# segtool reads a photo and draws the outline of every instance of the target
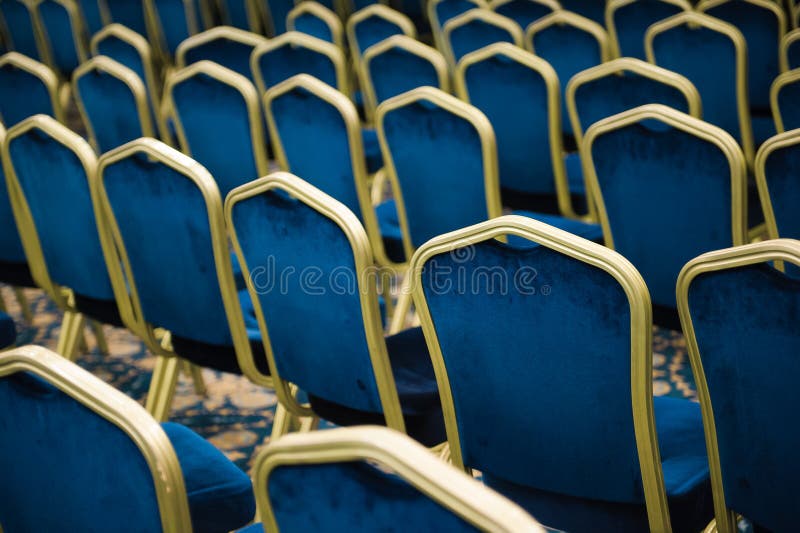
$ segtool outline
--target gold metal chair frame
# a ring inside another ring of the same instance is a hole
[[[743,34],[734,26],[714,17],[693,11],[678,14],[651,25],[645,35],[645,49],[648,62],[657,64],[653,47],[653,41],[660,34],[668,31],[679,26],[687,25],[691,28],[701,27],[724,35],[733,43],[736,53],[736,78],[737,108],[739,120],[740,142],[748,165],[752,165],[754,154],[754,145],[749,106],[748,83],[747,70],[748,66],[747,57],[747,47]]]
[[[376,283],[364,274],[373,268],[374,262],[370,243],[364,228],[355,216],[346,206],[299,178],[286,172],[278,172],[243,185],[230,192],[225,202],[225,220],[230,230],[232,243],[244,273],[249,274],[250,270],[244,256],[233,220],[233,210],[238,203],[274,190],[283,191],[327,218],[338,226],[347,237],[353,252],[364,329],[377,388],[387,426],[405,433],[405,423],[386,347],[380,316]],[[248,283],[248,291],[251,297],[271,372],[275,390],[281,405],[291,414],[302,417],[316,416],[309,407],[301,404],[295,399],[291,384],[282,378],[276,363],[258,293],[252,283]]]
[[[788,53],[789,47],[797,41],[800,41],[800,29],[795,29],[785,34],[781,40],[780,49],[780,66],[781,72],[786,72],[790,71]]]
[[[24,71],[40,80],[45,87],[50,97],[51,103],[56,118],[60,123],[65,123],[66,117],[61,102],[59,91],[59,83],[58,78],[54,72],[44,64],[16,52],[8,52],[0,57],[0,68],[6,65],[10,65],[16,68]]]
[[[402,34],[408,37],[416,40],[417,36],[416,28],[413,23],[406,15],[383,4],[378,3],[371,4],[352,14],[346,24],[346,33],[356,69],[360,71],[360,64],[365,50],[360,49],[356,33],[356,27],[361,23],[371,18],[378,18],[390,23],[400,28]]]
[[[53,47],[46,27],[41,18],[40,7],[44,1],[49,1],[61,7],[67,14],[70,21],[72,39],[74,48],[80,63],[85,62],[88,56],[87,44],[85,40],[86,32],[83,19],[78,6],[75,0],[36,0],[32,5],[32,17],[34,21],[34,30],[39,36],[38,42],[40,54],[46,63],[52,70],[60,75],[69,76],[70,72],[60,73],[53,57]]]
[[[251,81],[247,78],[214,62],[207,60],[201,60],[170,74],[165,82],[161,121],[165,124],[170,118],[173,123],[180,148],[183,153],[191,157],[191,148],[186,136],[186,132],[175,103],[173,93],[175,87],[198,76],[207,76],[219,83],[224,84],[236,90],[241,95],[246,107],[251,139],[251,151],[256,168],[259,175],[266,175],[269,170],[269,163],[262,124],[261,109],[257,92]]]
[[[757,185],[762,208],[765,220],[767,235],[767,239],[779,239],[780,237],[769,191],[769,185],[766,174],[766,165],[769,158],[775,151],[794,146],[800,145],[800,128],[786,132],[780,133],[764,142],[758,151],[755,160],[755,180]]]
[[[592,147],[597,138],[605,134],[645,120],[655,120],[711,143],[720,149],[728,160],[730,167],[731,195],[731,239],[734,247],[748,242],[747,211],[747,167],[740,147],[729,133],[720,128],[661,104],[647,104],[604,119],[591,126],[586,133],[582,143],[582,148],[587,194],[596,207],[606,246],[614,250],[614,241],[607,212],[594,165],[592,153]]]
[[[516,504],[432,456],[428,450],[408,437],[386,428],[375,426],[363,426],[352,428],[341,428],[318,432],[290,435],[267,446],[257,457],[254,478],[256,498],[267,531],[279,531],[267,489],[270,476],[275,469],[287,465],[320,464],[366,461],[387,467],[416,489],[482,531],[543,533],[541,526]]]
[[[432,33],[435,48],[444,54],[446,49],[442,31],[444,24],[439,21],[436,9],[437,5],[448,0],[428,0],[426,10]],[[477,8],[483,8],[488,9],[488,6],[484,0],[468,0]]]
[[[608,0],[605,10],[605,21],[608,34],[612,57],[617,58],[622,57],[620,47],[618,35],[615,20],[616,11],[641,0]],[[695,8],[686,0],[659,0],[660,2],[673,5],[680,8],[684,11],[691,11]]]
[[[295,19],[302,15],[310,15],[322,21],[330,30],[333,40],[333,44],[343,50],[345,49],[344,32],[340,18],[332,11],[318,2],[304,1],[296,4],[294,8],[289,11],[286,23],[287,27],[287,31],[297,31],[295,28]]]
[[[787,32],[787,22],[785,13],[779,3],[769,0],[739,0],[756,7],[771,11],[778,21],[779,30],[779,34],[782,38]],[[731,0],[701,0],[696,7],[696,12],[707,15],[706,11],[727,3],[731,2]]]
[[[466,82],[466,73],[469,68],[474,65],[498,56],[502,56],[535,72],[544,80],[547,92],[548,132],[555,187],[559,208],[563,215],[572,218],[579,218],[572,205],[563,154],[561,106],[561,92],[557,74],[547,61],[510,43],[498,42],[465,55],[458,63],[455,76],[456,95],[462,100],[470,104],[469,92]]]
[[[526,0],[527,2],[541,5],[545,7],[549,7],[554,12],[562,9],[559,0]],[[515,0],[490,0],[488,7],[491,11],[496,12],[498,8]],[[524,32],[525,28],[521,28]]]
[[[597,23],[587,18],[572,12],[564,10],[559,10],[532,23],[525,29],[524,38],[524,47],[531,52],[536,54],[535,48],[533,42],[536,34],[554,25],[569,25],[592,35],[597,41],[601,56],[601,62],[605,62],[611,60],[611,53],[609,36],[604,28]],[[562,84],[569,80],[561,80]]]
[[[373,122],[378,103],[370,68],[371,62],[374,58],[394,49],[398,49],[426,60],[431,64],[437,73],[438,83],[438,88],[446,92],[450,92],[450,82],[447,63],[444,57],[439,51],[405,35],[395,35],[371,46],[365,50],[361,62],[358,66],[367,115],[369,120]]]
[[[452,70],[456,70],[457,62],[451,44],[451,34],[463,26],[476,22],[493,26],[506,31],[513,40],[514,44],[519,47],[523,47],[523,34],[522,30],[516,22],[509,18],[498,14],[486,8],[477,8],[470,10],[447,21],[442,30],[442,35],[445,53],[444,54],[450,65]]]
[[[106,56],[96,56],[78,67],[74,72],[72,78],[72,90],[83,122],[86,126],[90,142],[96,152],[100,152],[100,147],[90,118],[86,110],[84,101],[79,90],[79,80],[86,75],[95,72],[100,72],[111,76],[121,81],[127,86],[134,97],[141,132],[143,137],[155,137],[147,95],[147,91],[142,81],[134,71]]]
[[[152,477],[163,530],[168,533],[188,533],[192,531],[187,495],[181,468],[171,443],[161,427],[138,403],[86,371],[45,348],[31,345],[6,351],[0,354],[0,378],[20,372],[30,373],[42,378],[57,389],[124,432],[140,451],[148,466]]]
[[[770,93],[770,100],[772,113],[777,133],[781,133],[785,131],[784,123],[778,99],[781,91],[788,85],[796,84],[800,83],[800,68],[782,73],[775,79],[771,86]]]
[[[187,66],[186,60],[186,56],[189,51],[195,48],[217,40],[227,40],[254,47],[255,48],[268,41],[266,38],[255,33],[229,26],[218,26],[192,36],[184,40],[178,47],[175,54],[176,67],[182,68]]]
[[[776,239],[706,253],[686,263],[677,280],[677,296],[678,308],[689,354],[692,371],[696,381],[698,397],[701,408],[710,470],[710,476],[716,521],[716,530],[725,533],[733,533],[737,531],[736,513],[726,506],[714,412],[702,363],[702,359],[693,325],[688,299],[690,286],[694,279],[702,274],[770,262],[781,264],[785,262],[800,266],[800,242],[789,239]]]
[[[414,255],[409,269],[414,300],[431,356],[441,398],[452,462],[458,468],[470,471],[463,462],[455,407],[450,382],[435,326],[425,296],[422,280],[422,271],[426,263],[435,256],[484,241],[514,235],[537,243],[550,249],[604,271],[616,280],[625,292],[630,305],[631,321],[631,403],[634,429],[642,477],[650,531],[670,531],[670,520],[656,431],[651,381],[652,371],[652,311],[649,293],[644,280],[630,262],[612,250],[536,220],[514,215],[507,215],[433,238],[418,249]]]
[[[222,200],[216,182],[206,169],[189,157],[155,139],[140,138],[106,153],[99,159],[97,171],[90,182],[101,243],[117,303],[130,302],[129,306],[120,309],[123,323],[143,340],[148,349],[158,357],[145,408],[159,421],[166,420],[176,384],[179,360],[171,349],[170,336],[157,334],[156,327],[145,321],[129,259],[118,225],[109,201],[104,182],[106,168],[135,155],[144,156],[183,175],[197,187],[205,200],[219,288],[239,366],[246,377],[258,385],[272,388],[272,378],[261,373],[256,366],[248,338],[239,301],[229,252]]]

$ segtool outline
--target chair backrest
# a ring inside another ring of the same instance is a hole
[[[566,90],[567,107],[574,134],[579,147],[582,140],[584,131],[594,123],[602,119],[638,106],[650,103],[659,103],[701,119],[702,109],[700,95],[690,81],[681,75],[634,58],[624,57],[607,62],[577,74],[570,80]]]
[[[608,36],[603,27],[586,18],[568,11],[558,11],[533,23],[525,31],[525,45],[527,49],[551,64],[559,78],[562,92],[562,116],[568,116],[564,94],[568,81],[577,73],[602,63],[610,59]],[[564,121],[562,126],[565,133],[572,134],[572,127],[568,121]]]
[[[88,53],[88,39],[79,6],[74,0],[40,0],[34,6],[34,16],[41,33],[41,43],[43,47],[41,55],[49,66],[63,78],[68,79],[76,67],[87,59]]]
[[[51,69],[41,63],[15,52],[9,52],[0,57],[0,117],[7,128],[29,117],[38,114],[46,114],[63,122],[65,118],[60,103],[58,92],[58,79]]]
[[[333,44],[343,50],[345,46],[344,39],[344,32],[341,21],[336,13],[316,1],[301,1],[287,14],[287,31],[295,31],[309,35]]]
[[[5,177],[3,173],[0,177],[0,228],[3,228],[0,232],[0,262],[7,263],[26,263],[26,257],[15,221],[7,186],[5,186]],[[5,128],[0,125],[0,146],[5,142],[6,132]]]
[[[178,458],[165,432],[141,405],[63,357],[42,347],[27,346],[0,353],[0,464],[5,482],[0,487],[0,521],[7,532],[58,529],[85,531],[107,528],[113,522],[115,530],[132,532],[140,530],[189,533],[192,529],[185,485]]]
[[[796,208],[797,203],[800,199],[800,186],[798,186],[797,177],[800,173],[800,129],[779,134],[766,141],[759,149],[755,162],[755,174],[769,238],[776,239],[780,237],[796,239],[800,237],[800,214]]]
[[[107,301],[114,298],[99,239],[89,181],[96,168],[96,158],[89,144],[78,135],[46,115],[36,115],[9,129],[3,147],[3,157],[7,182],[15,218],[34,280],[57,302],[63,301],[58,286],[71,289],[80,296]]]
[[[5,43],[8,48],[30,58],[37,60],[41,60],[39,49],[39,38],[35,29],[32,3],[25,0],[2,0],[0,4],[0,16],[2,16],[2,27]]]
[[[745,243],[747,232],[747,192],[746,165],[740,149],[731,136],[719,128],[659,104],[648,104],[602,120],[590,127],[584,138],[582,155],[586,158],[587,193],[596,203],[606,245],[618,251],[635,265],[646,281],[654,302],[675,309],[675,282],[680,269],[686,261],[706,251]]]
[[[347,21],[346,29],[349,46],[352,53],[355,65],[358,66],[365,51],[372,46],[394,35],[404,35],[415,40],[417,36],[416,29],[412,21],[405,15],[383,4],[374,3],[354,13]]]
[[[266,32],[271,38],[282,34],[287,31],[286,25],[286,21],[288,14],[295,5],[294,0],[270,0],[267,2],[260,2],[259,4],[262,10],[262,15],[265,20]]]
[[[780,59],[781,69],[782,72],[794,69],[800,68],[800,28],[787,33],[782,40],[780,45],[781,55]]]
[[[689,262],[682,271],[678,284],[678,300],[691,363],[703,415],[717,525],[719,532],[734,532],[738,529],[733,515],[740,514],[758,526],[772,531],[792,530],[797,522],[792,506],[800,497],[793,474],[800,468],[796,452],[800,434],[787,411],[796,399],[795,376],[800,375],[800,337],[794,320],[800,303],[800,282],[776,269],[771,261],[800,268],[800,241],[780,239],[707,253]]]
[[[591,499],[642,504],[646,501],[652,531],[670,531],[653,415],[651,334],[652,327],[650,299],[643,279],[624,257],[607,248],[532,219],[509,215],[440,236],[419,247],[410,264],[414,299],[432,359],[443,406],[452,462],[458,467],[481,469],[483,476],[537,489]],[[524,239],[536,246],[514,247],[499,240],[508,236]],[[492,439],[485,438],[487,415],[502,408],[502,417],[492,417]]]
[[[416,248],[434,236],[498,216],[502,214],[499,186],[497,150],[494,132],[488,118],[477,108],[432,87],[421,87],[384,101],[377,109],[376,124],[386,170],[393,187],[406,257],[411,257]]]
[[[87,32],[91,35],[101,30],[104,24],[100,7],[100,4],[98,0],[79,0],[78,4]]]
[[[250,58],[256,48],[268,40],[262,36],[243,30],[227,26],[219,26],[190,37],[179,45],[176,51],[176,67],[181,68],[202,60],[212,61],[253,81],[253,74],[250,67]]]
[[[546,61],[509,43],[496,43],[469,54],[459,62],[456,75],[456,93],[463,100],[473,105],[487,115],[496,136],[499,167],[499,178],[501,186],[517,191],[535,194],[548,194],[558,198],[559,207],[563,213],[573,215],[563,156],[561,121],[560,88],[555,71]]]
[[[145,85],[134,71],[106,56],[97,56],[78,67],[72,76],[72,86],[79,111],[87,130],[90,141],[97,152],[102,153],[140,137],[155,137],[151,118],[152,114]]]
[[[645,47],[648,61],[683,75],[691,81],[700,93],[703,104],[703,115],[705,120],[722,128],[738,139],[747,160],[751,162],[754,154],[752,129],[748,99],[747,60],[747,46],[742,34],[736,27],[710,16],[694,12],[685,12],[652,25],[645,35]],[[699,55],[696,50],[704,50]]]
[[[173,56],[181,42],[191,36],[201,32],[202,26],[200,8],[196,0],[145,0],[145,7],[152,24],[154,37],[157,41],[160,49],[164,50],[169,56]]]
[[[447,63],[440,52],[407,36],[396,35],[374,45],[365,51],[361,65],[361,73],[362,89],[369,117],[373,117],[376,107],[385,100],[421,86],[431,86],[449,92],[450,84]]]
[[[514,20],[520,27],[523,31],[533,22],[548,15],[562,8],[557,0],[493,0],[488,7],[494,12]]]
[[[534,520],[515,504],[438,459],[417,442],[399,433],[382,427],[342,428],[303,435],[290,435],[269,445],[257,458],[255,475],[256,493],[264,513],[263,519],[268,530],[315,530],[319,531],[362,530],[365,524],[374,529],[392,529],[401,524],[411,530],[525,532],[545,532]],[[291,510],[311,505],[315,508],[315,517]],[[290,489],[299,486],[307,488],[302,493]]]
[[[443,37],[443,29],[445,24],[453,18],[467,11],[477,8],[486,8],[487,6],[484,0],[430,0],[427,4],[427,14],[434,40],[434,44],[437,49],[443,53],[446,49],[445,43]]]
[[[381,325],[373,258],[366,233],[356,217],[342,204],[296,176],[279,172],[237,188],[227,198],[225,208],[226,220],[243,273],[251,280],[248,286],[278,395],[283,405],[296,414],[310,414],[309,410],[298,403],[291,391],[291,383],[307,393],[350,408],[370,412],[383,412],[388,426],[403,431],[405,427]],[[277,280],[273,274],[290,270],[307,274]],[[309,283],[308,273],[314,271],[315,281]]]
[[[563,9],[578,14],[595,22],[601,26],[605,23],[604,15],[606,2],[594,0],[559,0]]]
[[[303,73],[311,75],[327,84],[335,87],[346,95],[350,94],[347,68],[344,54],[340,48],[330,43],[299,32],[290,31],[268,41],[259,46],[252,54],[251,67],[259,95],[263,95],[266,90],[295,75]]]
[[[609,36],[613,57],[633,57],[638,59],[645,60],[644,39],[645,34],[650,25],[661,20],[682,12],[693,10],[692,5],[686,0],[609,0],[606,8],[605,23]]]
[[[800,68],[781,74],[774,82],[771,89],[771,107],[776,130],[779,133],[793,129],[800,128]]]
[[[449,20],[443,27],[443,40],[445,44],[445,56],[450,62],[453,69],[461,58],[467,54],[497,42],[507,42],[522,47],[523,35],[522,30],[513,20],[483,8],[475,8]]]
[[[143,0],[107,0],[99,2],[105,24],[118,23],[134,31],[143,36],[147,35],[147,23],[145,15],[145,9]]]

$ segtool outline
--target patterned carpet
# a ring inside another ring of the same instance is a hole
[[[206,397],[196,394],[190,379],[182,376],[177,389],[170,420],[187,425],[210,441],[243,469],[249,472],[256,454],[268,441],[277,397],[270,391],[254,385],[242,377],[204,369],[203,374],[207,389]],[[111,355],[105,357],[96,348],[95,340],[87,329],[86,338],[89,351],[79,357],[78,364],[143,404],[148,389],[154,361],[137,339],[127,331],[106,326],[105,331]],[[656,330],[654,334],[654,394],[694,399],[695,389],[682,334],[667,330]],[[59,332],[60,314],[52,303],[38,290],[26,290],[34,316],[33,325],[27,325],[22,322],[18,307],[9,287],[1,287],[0,291],[11,315],[16,319],[19,330],[18,344],[36,344],[55,349]]]

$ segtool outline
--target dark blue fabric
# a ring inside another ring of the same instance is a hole
[[[250,57],[255,47],[253,45],[220,37],[216,39],[205,42],[186,51],[185,56],[185,64],[188,65],[203,60],[209,60],[217,63],[244,76],[252,81],[254,80],[250,65]]]
[[[78,4],[87,30],[90,35],[93,35],[103,27],[103,23],[99,7],[97,0],[79,0]]]
[[[442,0],[436,4],[435,10],[439,26],[439,30],[441,30],[447,22],[453,18],[474,8],[478,7],[475,2],[467,0]]]
[[[18,232],[11,205],[5,178],[4,170],[0,163],[0,263],[26,263],[26,258]],[[3,278],[2,268],[0,268],[0,278]]]
[[[113,22],[122,24],[143,36],[147,35],[145,18],[144,5],[142,0],[112,0],[106,2],[109,13]]]
[[[522,30],[526,30],[527,26],[536,20],[552,13],[552,9],[548,5],[540,3],[534,0],[513,0],[496,7],[494,11],[513,20],[520,26]]]
[[[773,210],[778,231],[779,237],[796,239],[800,238],[800,211],[797,207],[800,200],[800,184],[797,179],[800,174],[800,142],[771,152],[765,163],[765,176],[769,191],[769,197]]]
[[[305,12],[294,18],[294,30],[317,38],[327,42],[334,43],[334,37],[331,29],[323,19],[319,18],[315,13]]]
[[[165,46],[168,54],[173,55],[181,42],[190,36],[189,25],[186,14],[185,3],[183,0],[154,0],[153,4],[163,36]],[[200,21],[197,17],[199,14],[199,6],[196,1],[192,1],[195,15],[195,27],[202,28]]]
[[[332,60],[326,55],[300,45],[288,42],[259,56],[258,61],[261,72],[261,79],[266,90],[297,74],[306,73],[333,87],[339,88],[337,84],[336,68]]]
[[[602,230],[598,224],[588,223],[560,216],[526,211],[515,211],[512,213],[540,221],[568,232],[589,240],[602,243]],[[509,237],[509,242],[519,247],[520,241],[527,242],[531,242],[513,237]]]
[[[147,89],[148,99],[152,110],[156,109],[157,103],[152,100],[152,87],[150,87],[150,81],[146,75],[145,58],[142,57],[137,49],[128,42],[118,38],[114,34],[106,37],[97,43],[97,47],[98,55],[105,55],[124,65],[136,73]],[[156,84],[159,81],[154,80]]]
[[[454,61],[458,62],[464,55],[494,43],[499,42],[506,42],[514,44],[514,37],[509,31],[504,28],[491,24],[479,19],[475,19],[454,29],[449,33],[449,42]]]
[[[13,319],[8,315],[6,313],[0,312],[0,350],[11,346],[15,343],[16,337],[16,328]]]
[[[397,263],[404,263],[406,260],[405,253],[402,241],[402,234],[394,200],[388,200],[376,206],[376,212],[380,233],[382,237],[385,251],[389,259]]]
[[[38,60],[40,59],[33,26],[31,14],[24,2],[17,0],[0,1],[0,12],[4,20],[4,30],[8,32],[11,42],[6,44],[12,49],[29,57]]]
[[[36,127],[9,142],[9,152],[13,166],[23,194],[28,204],[39,239],[50,278],[56,283],[70,288],[84,296],[104,300],[114,299],[99,239],[86,171],[74,151]]]
[[[247,15],[247,0],[224,0],[223,4],[225,11],[225,24],[244,30],[251,30]]]
[[[0,69],[0,118],[7,129],[30,116],[41,113],[54,117],[53,105],[47,87],[40,78],[28,72],[10,64],[5,64]],[[0,2],[0,5],[5,5],[9,2]]]
[[[66,8],[54,0],[45,0],[37,4],[37,8],[44,33],[47,37],[51,56],[53,61],[54,67],[66,77],[80,64],[81,60],[76,47],[76,41],[74,36],[76,32]]]
[[[758,146],[776,134],[776,130],[772,113],[769,109],[754,111],[751,115],[751,120],[754,142],[756,146]]]
[[[270,0],[269,2],[265,2],[264,7],[268,12],[272,23],[274,35],[279,35],[286,32],[286,23],[287,15],[295,5],[293,0]]]
[[[679,7],[661,0],[638,0],[620,7],[614,11],[614,24],[621,57],[634,57],[646,61],[644,46],[645,33],[651,24],[684,11]]]
[[[784,127],[784,131],[800,128],[800,79],[790,84],[784,85],[778,95],[778,109],[781,115]]]
[[[377,131],[373,128],[362,128],[362,139],[368,173],[371,174],[375,173],[383,167],[383,162]]]
[[[800,373],[800,340],[795,319],[800,311],[800,283],[764,264],[698,275],[690,287],[689,305],[714,414],[725,498],[728,507],[771,531],[790,531],[796,528],[795,504],[800,499],[795,474],[798,470],[797,444],[800,440],[800,430],[791,411],[797,397],[794,377]]]
[[[800,39],[796,39],[788,46],[786,51],[788,62],[788,66],[790,70],[800,68]]]
[[[236,87],[199,72],[173,86],[172,97],[188,146],[186,151],[209,171],[216,181],[223,198],[234,188],[259,177],[253,150],[250,117],[245,99]]]
[[[605,25],[604,13],[605,9],[605,2],[594,0],[561,0],[560,3],[563,9],[571,11],[579,14],[596,22],[601,25]]]
[[[398,34],[403,34],[403,29],[393,22],[376,14],[362,20],[355,25],[354,32],[357,43],[350,44],[357,46],[361,55],[371,46],[391,36]]]
[[[367,66],[375,94],[376,102],[378,104],[392,97],[418,87],[425,86],[439,87],[440,82],[435,67],[426,59],[408,52],[403,49],[394,47],[372,58]]]
[[[597,137],[592,147],[592,155],[602,196],[607,212],[615,249],[632,262],[643,276],[655,304],[675,308],[675,285],[678,273],[686,262],[702,253],[732,245],[731,218],[731,190],[730,167],[724,153],[716,145],[687,133],[661,125],[658,130],[641,123],[636,123]]]

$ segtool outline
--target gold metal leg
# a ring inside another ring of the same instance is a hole
[[[320,422],[318,417],[303,417],[300,421],[299,433],[305,433],[317,430]]]
[[[78,352],[78,346],[82,338],[83,328],[85,319],[82,314],[72,311],[67,310],[64,314],[60,332],[56,351],[70,361],[74,361]]]
[[[202,368],[186,360],[182,360],[181,365],[183,373],[192,378],[195,393],[201,396],[206,396],[207,391],[202,374]]]
[[[291,419],[293,418],[289,412],[279,403],[276,410],[272,428],[270,440],[273,441],[288,433],[291,423]]]
[[[21,313],[25,322],[30,325],[32,322],[33,318],[30,306],[22,288],[18,287],[14,287],[13,290],[17,301],[20,307]]]
[[[89,323],[91,329],[94,335],[96,342],[98,348],[102,354],[108,356],[110,353],[107,341],[104,332],[102,324],[94,320],[90,320]]]
[[[384,300],[386,313],[387,324],[391,324],[395,309],[395,305],[391,289],[392,281],[392,273],[387,269],[382,269],[380,275],[380,292]]]
[[[167,421],[178,378],[179,364],[179,359],[175,357],[157,356],[155,368],[152,376],[145,407],[148,412],[159,422]]]

